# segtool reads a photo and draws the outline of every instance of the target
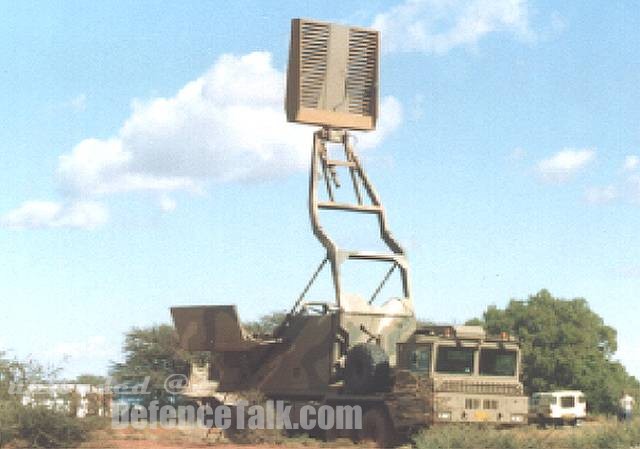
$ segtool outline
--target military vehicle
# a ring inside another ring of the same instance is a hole
[[[182,346],[189,351],[209,351],[212,355],[211,363],[193,367],[191,381],[185,393],[204,401],[231,404],[248,391],[257,391],[266,398],[285,400],[293,404],[361,405],[363,412],[363,428],[351,436],[373,439],[387,446],[395,434],[436,423],[485,421],[504,424],[526,424],[528,403],[519,380],[520,358],[518,345],[510,336],[487,337],[479,327],[420,326],[416,324],[408,264],[404,249],[389,230],[383,205],[356,152],[351,130],[373,130],[378,116],[378,70],[379,36],[378,31],[302,19],[293,19],[287,83],[286,110],[289,121],[319,125],[323,128],[314,132],[311,152],[308,208],[313,232],[327,253],[280,326],[271,335],[248,335],[242,328],[234,305],[173,307],[172,313]],[[382,251],[343,249],[322,225],[321,214],[362,214],[375,220]],[[363,291],[345,291],[345,266],[357,262],[356,276],[369,278],[375,267],[384,266],[379,284],[365,296]],[[308,300],[306,296],[326,265],[331,270],[331,297],[322,301]],[[394,277],[398,292],[383,301],[379,298]]]

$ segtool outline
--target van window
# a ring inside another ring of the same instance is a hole
[[[580,396],[578,397],[578,401],[581,405],[582,404],[586,403],[586,397],[584,396]]]
[[[517,364],[517,351],[496,349],[488,349],[481,349],[480,356],[480,375],[501,376],[515,376]]]
[[[474,349],[472,348],[451,347],[447,346],[439,346],[437,353],[436,371],[443,373],[468,374],[473,374],[474,370]]]
[[[575,397],[573,396],[565,396],[561,397],[560,402],[562,408],[571,408],[575,407]]]

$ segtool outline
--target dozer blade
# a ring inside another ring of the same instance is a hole
[[[234,351],[244,351],[254,346],[253,342],[245,339],[239,323],[235,306],[229,305],[221,306],[196,306],[172,307],[171,312],[179,338],[181,347],[188,351],[213,351],[217,352]]]

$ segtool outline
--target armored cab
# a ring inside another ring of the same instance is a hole
[[[429,421],[433,423],[468,422],[488,422],[507,425],[518,425],[527,423],[528,403],[520,378],[520,349],[516,340],[505,333],[499,336],[488,336],[480,326],[427,326],[419,328],[406,342],[398,344],[398,370],[408,371],[407,376],[414,382],[421,382],[424,390],[429,391],[427,399],[430,417]]]

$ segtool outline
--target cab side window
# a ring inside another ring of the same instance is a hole
[[[426,372],[430,372],[431,368],[431,359],[432,351],[430,345],[426,345],[417,347],[410,354],[409,366],[412,371]]]

